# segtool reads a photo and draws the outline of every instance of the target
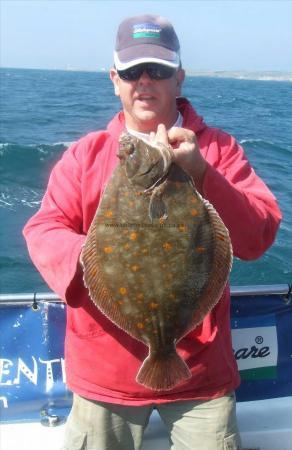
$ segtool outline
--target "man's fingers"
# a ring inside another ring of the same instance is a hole
[[[159,124],[157,128],[156,136],[155,138],[156,142],[159,142],[167,146],[168,144],[169,146],[168,135],[166,128],[164,124]]]
[[[168,139],[170,143],[176,142],[188,142],[192,143],[196,142],[196,136],[194,132],[190,130],[182,128],[176,127],[172,127],[168,132]]]
[[[150,133],[150,142],[159,142],[167,146],[169,145],[169,143],[173,144],[177,143],[182,148],[182,143],[195,144],[197,142],[195,133],[190,130],[178,127],[172,127],[168,132],[164,124],[159,124],[157,128],[156,134],[153,132]]]
[[[155,132],[151,131],[153,132],[150,132],[149,139],[151,143],[154,143],[156,139],[156,135]]]

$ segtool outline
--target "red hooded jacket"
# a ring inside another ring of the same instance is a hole
[[[228,285],[220,300],[199,326],[180,341],[177,347],[179,353],[186,361],[192,373],[192,378],[168,392],[154,392],[138,384],[135,380],[137,372],[148,352],[147,347],[122,331],[100,312],[89,298],[83,283],[81,270],[78,263],[82,246],[105,186],[118,161],[116,156],[119,136],[125,128],[124,116],[122,112],[114,117],[105,131],[91,133],[72,145],[64,154],[53,170],[39,211],[29,220],[24,229],[24,233],[32,260],[47,283],[67,304],[67,323],[65,349],[67,384],[72,391],[87,398],[107,402],[132,405],[141,405],[191,399],[208,399],[221,396],[238,386],[239,376],[232,349],[230,326],[230,295]],[[208,127],[185,99],[178,99],[178,108],[183,116],[183,127],[193,130],[197,136],[201,152],[208,164],[203,184],[203,196],[214,206],[229,230],[235,256],[247,260],[258,258],[273,242],[281,217],[275,198],[264,183],[256,174],[247,160],[242,149],[230,135],[217,129]]]

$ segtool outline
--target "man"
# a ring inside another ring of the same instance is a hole
[[[65,153],[52,172],[40,210],[30,219],[24,230],[31,258],[48,284],[67,304],[67,326],[65,350],[68,387],[74,392],[73,406],[68,422],[64,449],[129,450],[141,448],[143,432],[154,407],[158,410],[169,431],[172,449],[184,450],[240,449],[240,440],[236,423],[234,389],[239,385],[239,376],[232,350],[229,317],[230,302],[229,287],[225,289],[221,299],[200,325],[177,344],[179,354],[185,359],[192,373],[191,379],[167,392],[154,392],[136,383],[135,376],[147,353],[146,347],[116,327],[93,304],[83,283],[79,259],[86,236],[104,188],[118,161],[116,156],[119,136],[125,129],[136,135],[173,145],[177,163],[192,177],[198,189],[214,206],[229,229],[235,256],[247,260],[258,258],[273,242],[281,217],[275,198],[251,167],[234,138],[220,130],[208,127],[197,114],[186,99],[179,98],[184,77],[181,65],[178,40],[172,25],[165,19],[150,14],[127,19],[119,26],[114,57],[115,66],[110,72],[116,95],[120,97],[123,109],[108,125],[107,130],[91,133],[72,145]]]

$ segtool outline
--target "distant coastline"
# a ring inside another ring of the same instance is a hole
[[[271,81],[283,81],[292,82],[292,72],[272,71],[199,71],[185,70],[188,76],[210,77],[223,78],[230,78],[248,80]]]
[[[237,70],[232,71],[216,70],[198,70],[186,69],[186,75],[193,77],[229,78],[247,80],[272,81],[281,81],[292,82],[292,72],[288,71],[259,71]],[[63,69],[55,68],[35,68],[7,67],[3,67],[0,69],[9,70],[28,70],[51,71],[71,72],[100,73],[106,73],[110,70],[106,68],[88,69],[80,69],[69,67]]]

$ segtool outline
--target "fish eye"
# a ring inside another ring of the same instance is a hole
[[[128,143],[128,144],[125,149],[126,154],[130,156],[134,156],[133,155],[135,149],[135,145],[132,143]]]

